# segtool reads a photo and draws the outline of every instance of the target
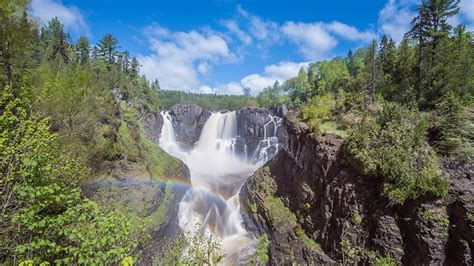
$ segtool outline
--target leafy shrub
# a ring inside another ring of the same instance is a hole
[[[163,248],[163,257],[157,259],[158,265],[216,265],[224,260],[225,254],[222,253],[220,240],[215,236],[206,232],[202,232],[199,224],[195,224],[194,232],[182,232],[177,235],[174,240],[168,241],[167,244]]]
[[[303,120],[308,124],[313,131],[318,128],[319,128],[321,123],[331,118],[331,113],[335,106],[335,101],[330,93],[320,96],[316,96],[311,99],[302,109],[300,115]]]
[[[270,242],[266,234],[262,234],[257,240],[257,244],[254,256],[252,258],[250,264],[253,265],[266,265],[269,261],[269,252]]]
[[[435,124],[436,129],[439,131],[439,135],[435,141],[435,147],[439,153],[446,155],[451,155],[455,153],[467,152],[471,151],[471,157],[472,155],[472,144],[469,140],[470,133],[473,129],[471,125],[468,122],[460,99],[450,90],[443,99],[444,99],[441,103],[437,105]]]
[[[388,254],[384,256],[376,256],[373,260],[373,264],[376,266],[396,266],[397,264],[394,258],[389,254]]]
[[[442,196],[446,194],[449,185],[440,168],[436,155],[426,142],[425,135],[427,127],[427,121],[417,112],[393,103],[388,103],[380,110],[365,115],[360,122],[356,124],[350,133],[347,147],[348,153],[354,164],[362,170],[367,175],[383,177],[384,191],[390,199],[400,204],[409,199],[413,199],[423,196]]]
[[[49,131],[48,120],[39,118],[29,112],[28,103],[12,96],[7,88],[0,96],[0,166],[2,174],[1,184],[2,190],[1,198],[2,216],[0,243],[4,248],[1,255],[6,258],[15,256],[19,261],[31,261],[35,264],[50,262],[57,264],[102,264],[118,262],[132,252],[136,244],[131,234],[129,221],[119,213],[102,211],[97,204],[82,197],[79,182],[88,171],[83,165],[72,158],[69,154],[61,152],[55,144],[57,136]]]

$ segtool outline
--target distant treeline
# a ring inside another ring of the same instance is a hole
[[[159,92],[161,103],[162,109],[170,109],[173,105],[178,103],[187,104],[196,104],[206,109],[211,110],[220,110],[224,109],[235,110],[248,106],[258,106],[257,100],[254,96],[236,95],[228,95],[206,94],[186,92],[182,91],[166,90],[160,90]]]

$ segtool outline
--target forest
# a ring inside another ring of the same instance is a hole
[[[262,89],[257,95],[233,95],[203,94],[161,89],[158,80],[150,82],[141,73],[138,59],[119,49],[119,40],[109,33],[93,45],[85,35],[74,41],[57,17],[39,26],[27,12],[28,0],[9,0],[0,2],[0,166],[2,175],[0,181],[0,263],[5,265],[96,264],[112,264],[131,265],[140,255],[137,248],[148,238],[146,226],[122,210],[105,207],[85,195],[81,187],[84,182],[103,177],[123,158],[131,158],[154,177],[161,178],[167,166],[177,163],[146,138],[140,125],[140,114],[158,114],[177,103],[196,104],[210,110],[235,110],[248,106],[266,108],[273,111],[284,105],[299,120],[309,125],[317,140],[324,134],[335,134],[346,140],[346,156],[353,166],[369,176],[383,177],[383,191],[394,204],[402,204],[410,199],[446,196],[450,182],[442,173],[440,160],[452,160],[472,163],[474,152],[474,35],[463,25],[451,25],[448,20],[459,12],[459,1],[422,1],[403,40],[399,44],[386,35],[374,40],[369,46],[348,52],[346,56],[311,63],[308,68],[301,68],[297,76]],[[263,237],[257,249],[260,261],[266,264],[268,244]],[[187,258],[187,263],[198,264],[209,263],[203,251],[202,257]],[[199,245],[208,240],[194,239]],[[212,248],[220,248],[212,240]],[[177,263],[176,255],[170,261]]]

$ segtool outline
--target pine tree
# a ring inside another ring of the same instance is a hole
[[[110,64],[111,64],[115,63],[117,52],[118,43],[117,39],[110,34],[106,34],[99,42],[97,46],[98,50],[98,55]]]
[[[87,38],[83,36],[81,36],[77,42],[75,48],[76,54],[78,58],[78,63],[82,65],[87,63],[89,61],[90,55],[90,47],[89,42]]]
[[[355,77],[357,74],[357,67],[355,62],[355,58],[353,54],[352,50],[349,50],[347,57],[347,66],[349,73],[352,77]]]
[[[408,39],[404,39],[400,44],[398,49],[397,58],[394,68],[393,81],[398,88],[393,98],[397,102],[406,104],[411,103],[415,101],[415,96],[413,75],[413,71],[415,68],[415,52],[414,48],[410,47]]]
[[[158,79],[155,79],[154,83],[153,84],[154,89],[158,91],[159,91],[161,90],[160,85]]]
[[[139,69],[140,65],[139,62],[136,57],[133,57],[131,62],[130,71],[130,75],[133,79],[134,78],[138,77]]]
[[[373,40],[371,45],[368,50],[365,61],[365,72],[367,76],[367,82],[370,93],[371,103],[375,103],[376,92],[377,80],[377,67],[378,69],[377,62],[377,40]]]
[[[51,49],[50,52],[50,59],[57,58],[59,55],[67,65],[70,61],[69,59],[68,50],[70,46],[70,39],[68,34],[64,32],[64,27],[56,16],[54,18],[50,20],[46,26],[42,30],[42,36],[41,38],[45,45],[47,50]]]

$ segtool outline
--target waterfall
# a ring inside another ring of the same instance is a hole
[[[277,133],[278,127],[281,122],[281,118],[275,116],[269,115],[269,121],[263,126],[264,132],[264,136],[262,140],[260,140],[258,144],[254,154],[252,160],[258,164],[262,165],[271,158],[275,155],[278,150],[278,142]]]
[[[160,141],[160,145],[164,150],[182,160],[190,168],[192,188],[185,195],[179,205],[179,225],[183,230],[192,234],[204,232],[219,237],[221,241],[223,254],[226,254],[224,264],[238,264],[253,254],[255,247],[255,240],[243,227],[240,211],[239,192],[240,188],[247,178],[267,160],[273,154],[271,149],[277,148],[276,130],[278,122],[274,117],[264,126],[264,138],[259,144],[254,156],[257,160],[250,160],[258,163],[250,163],[248,159],[235,155],[235,146],[237,135],[237,120],[236,111],[223,113],[217,112],[212,114],[205,124],[195,148],[188,153],[181,150],[175,140],[172,117],[166,112],[161,113],[164,121]],[[196,223],[200,225],[200,232],[196,232]]]

